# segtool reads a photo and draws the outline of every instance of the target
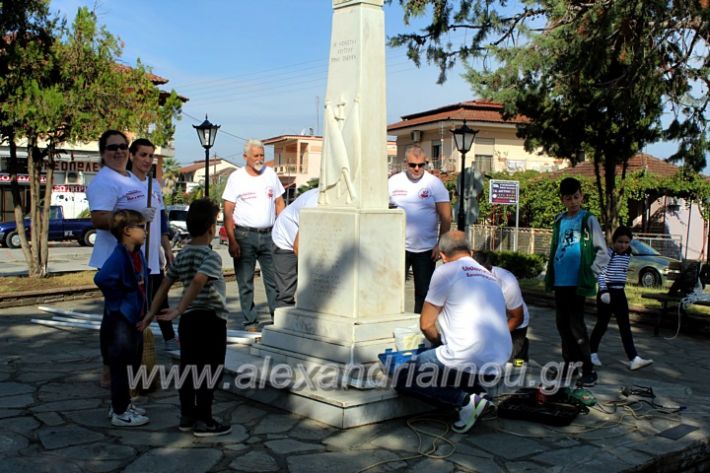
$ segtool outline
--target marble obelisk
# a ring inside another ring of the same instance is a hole
[[[303,357],[347,364],[375,362],[377,354],[393,346],[393,328],[417,324],[417,315],[404,313],[404,268],[405,216],[402,210],[388,208],[386,141],[386,102],[385,45],[383,0],[333,0],[333,17],[327,89],[324,110],[325,131],[320,179],[320,195],[318,208],[301,210],[300,221],[298,284],[296,307],[276,310],[274,325],[265,327],[261,343],[253,352],[261,354],[280,355],[284,358]]]

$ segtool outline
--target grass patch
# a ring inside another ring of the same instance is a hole
[[[662,306],[660,302],[655,300],[642,298],[642,294],[663,294],[668,293],[668,288],[645,288],[640,286],[630,285],[626,285],[625,292],[630,306],[638,306],[653,310],[660,310]],[[544,291],[544,281],[536,278],[534,279],[521,279],[519,283],[522,289]],[[687,310],[688,314],[695,315],[710,315],[710,307],[695,305],[691,304]],[[672,305],[670,310],[674,310]]]
[[[93,280],[96,271],[83,271],[79,272],[75,272],[51,275],[45,278],[32,278],[25,276],[10,276],[2,277],[2,283],[0,286],[0,294],[5,295],[9,295],[20,292],[53,289],[61,290],[78,287],[94,285]]]

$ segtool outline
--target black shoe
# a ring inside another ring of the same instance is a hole
[[[193,418],[186,416],[181,416],[180,418],[180,422],[178,427],[179,431],[183,432],[187,432],[192,431],[195,425],[195,421]]]
[[[594,371],[582,376],[578,379],[577,384],[583,387],[591,387],[595,386],[598,379],[597,373]]]
[[[194,437],[209,437],[225,435],[230,434],[232,429],[230,425],[225,425],[213,420],[211,423],[201,422],[203,421],[197,421],[194,426],[193,433]]]

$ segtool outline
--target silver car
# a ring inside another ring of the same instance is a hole
[[[679,260],[661,255],[659,252],[650,246],[638,240],[634,239],[631,243],[632,256],[630,262],[629,270],[627,276],[627,283],[634,284],[644,287],[649,287],[670,286],[675,278],[679,273]],[[670,263],[678,263],[673,265]]]

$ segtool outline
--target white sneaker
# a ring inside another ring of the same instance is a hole
[[[127,409],[127,411],[131,411],[137,414],[142,416],[146,414],[146,409],[139,407],[132,403],[130,403]],[[109,408],[108,415],[109,420],[113,417],[114,413],[112,406],[110,406]]]
[[[649,359],[644,359],[637,355],[634,359],[629,362],[629,366],[630,370],[637,370],[647,366],[653,363],[653,360]]]
[[[591,353],[591,361],[593,365],[598,366],[602,366],[602,362],[600,360],[597,353]]]
[[[141,426],[146,424],[150,421],[148,417],[138,414],[130,410],[125,410],[127,411],[120,415],[114,414],[112,415],[111,422],[112,425],[120,427],[134,427]]]
[[[486,399],[476,394],[471,394],[469,404],[459,409],[459,419],[453,424],[452,429],[454,432],[461,433],[467,432],[475,423],[477,419],[483,412],[490,402]]]

